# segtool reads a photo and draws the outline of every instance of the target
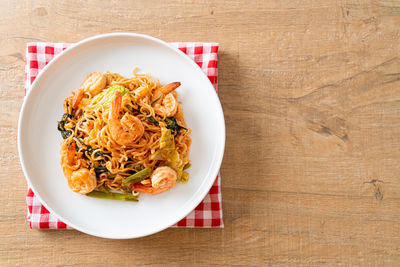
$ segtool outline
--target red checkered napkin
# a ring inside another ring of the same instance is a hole
[[[202,202],[186,217],[172,227],[201,227],[208,228],[212,227],[223,228],[220,183],[220,174],[218,174],[214,183],[209,192]],[[26,86],[25,93],[29,90],[32,83],[40,72],[53,58],[71,45],[66,43],[51,43],[35,42],[27,44],[26,59]],[[171,45],[178,48],[196,62],[208,77],[217,92],[217,80],[218,76],[217,63],[218,43],[186,43],[171,43]],[[28,185],[28,193],[26,198],[28,209],[27,221],[32,229],[72,229],[61,221],[53,214],[48,211],[40,202]]]

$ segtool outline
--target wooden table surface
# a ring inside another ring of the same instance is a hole
[[[0,266],[29,265],[77,266],[140,265],[150,266],[235,265],[241,266],[290,265],[298,266],[343,265],[391,266],[400,264],[400,17],[400,1],[242,1],[77,1],[19,1],[0,1],[0,143]],[[31,231],[26,221],[26,184],[17,153],[17,121],[24,94],[25,43],[33,41],[74,42],[97,34],[122,31],[145,33],[169,41],[214,41],[220,43],[219,66],[219,93],[225,114],[227,134],[225,155],[221,169],[225,229],[168,229],[154,235],[134,240],[107,240],[94,237],[72,230]]]

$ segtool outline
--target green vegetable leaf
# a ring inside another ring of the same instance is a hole
[[[97,95],[93,98],[96,102],[97,99],[99,105],[111,103],[113,100],[117,91],[119,91],[122,97],[127,95],[129,94],[129,90],[125,87],[120,85],[114,85],[109,87]]]
[[[175,136],[177,136],[180,130],[183,129],[187,131],[188,131],[188,129],[184,127],[179,125],[177,122],[175,117],[169,117],[165,119],[166,124],[166,128],[171,130],[172,134]]]
[[[57,127],[58,131],[60,131],[62,138],[65,139],[69,137],[72,133],[72,131],[70,130],[66,130],[65,127],[65,123],[66,123],[68,118],[73,118],[73,116],[72,114],[64,113],[61,120],[58,122]]]
[[[94,166],[94,169],[97,175],[101,175],[100,174],[105,172],[109,172],[107,168],[104,166]]]
[[[80,143],[81,145],[85,146],[85,149],[83,151],[89,154],[90,156],[93,152],[93,148],[90,146],[85,144],[81,139],[81,138],[75,136],[75,137],[72,138],[74,139]]]
[[[177,173],[177,181],[182,183],[188,180],[188,176],[186,176],[182,179],[184,164],[185,165],[182,161],[178,152],[175,147],[175,140],[170,129],[165,128],[161,128],[161,135],[159,143],[159,147],[150,157],[150,159],[165,160],[166,165],[174,169]]]
[[[151,117],[147,117],[146,119],[151,122],[157,126],[159,126],[159,123],[154,117],[150,116]]]

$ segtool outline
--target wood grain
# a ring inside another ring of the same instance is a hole
[[[291,265],[297,266],[344,265],[393,266],[400,263],[400,45],[400,1],[217,1],[0,1],[0,179],[0,266],[77,266],[82,265],[103,266],[115,265],[120,266],[138,265],[151,266],[231,265],[240,266]],[[93,35],[119,31],[128,31],[148,34],[169,41],[215,41],[220,43],[219,72],[219,92],[225,115],[227,131],[226,151],[221,170],[225,229],[169,229],[151,236],[134,240],[104,240],[73,231],[39,231],[27,229],[25,203],[26,185],[19,162],[16,143],[18,114],[24,97],[24,81],[25,43],[31,41],[74,42]]]

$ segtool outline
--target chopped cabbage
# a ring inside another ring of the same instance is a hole
[[[163,127],[161,129],[161,135],[159,143],[159,148],[151,155],[151,159],[165,160],[167,164],[165,164],[173,169],[177,172],[177,181],[183,183],[187,182],[188,178],[188,174],[183,172],[183,169],[187,162],[181,159],[179,154],[175,147],[175,142],[174,137],[171,132],[171,130]]]
[[[117,91],[119,91],[122,97],[127,95],[129,94],[129,90],[123,86],[119,85],[113,85],[104,90],[93,98],[93,101],[98,102],[96,103],[102,105],[106,104],[110,104],[113,100]]]

